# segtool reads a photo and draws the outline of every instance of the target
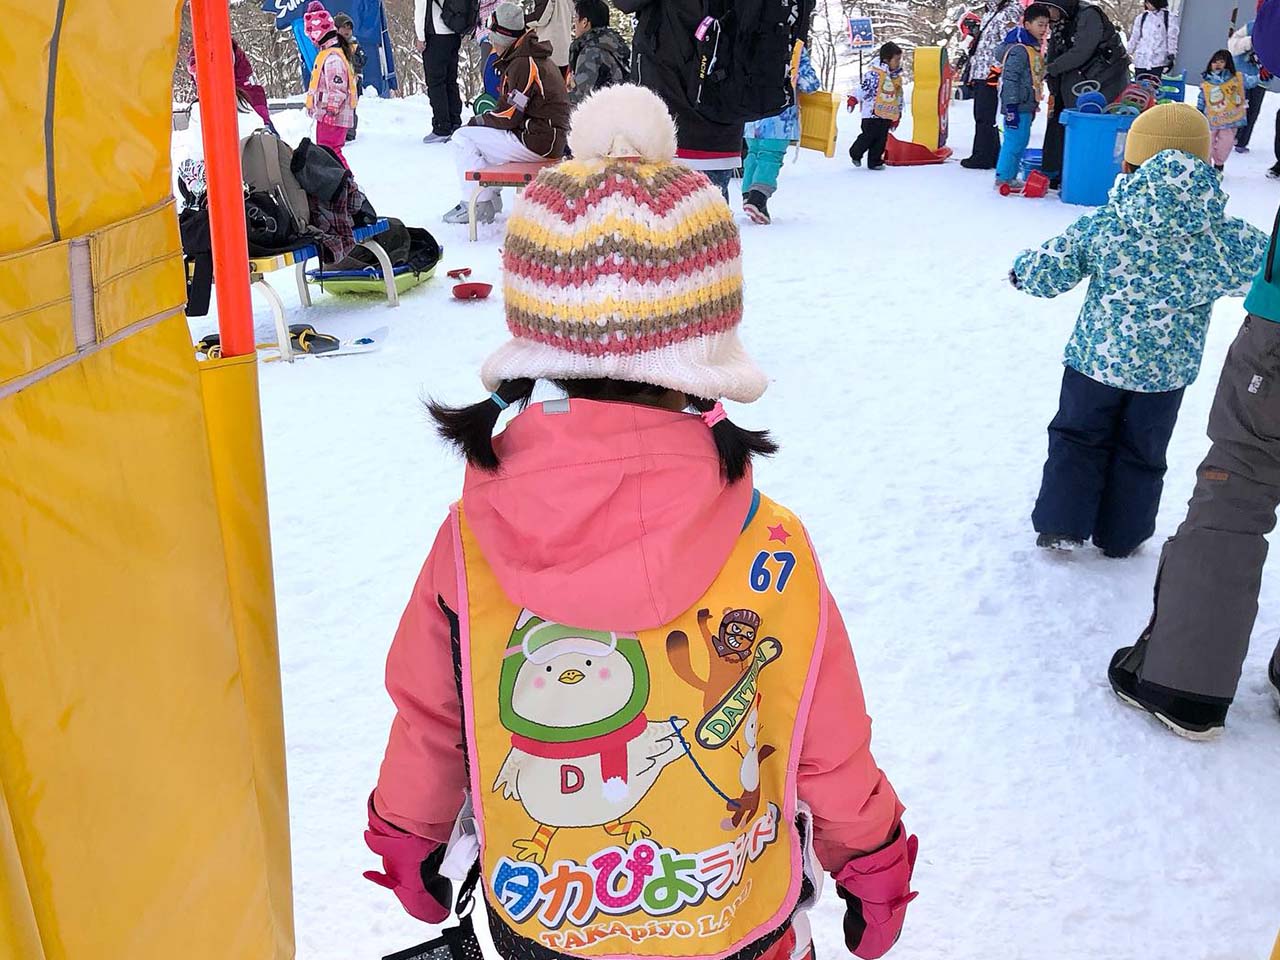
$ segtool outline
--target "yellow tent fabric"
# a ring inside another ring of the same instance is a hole
[[[286,960],[294,955],[281,705],[255,362],[196,363],[182,310],[184,287],[169,169],[170,79],[177,48],[177,0],[52,0],[12,10],[0,35],[0,110],[9,136],[0,157],[0,182],[18,186],[0,223],[0,957],[39,960],[188,958]],[[115,24],[128,24],[128,65],[122,68]]]

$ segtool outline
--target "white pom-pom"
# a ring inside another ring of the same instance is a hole
[[[602,794],[605,800],[612,804],[617,804],[625,800],[628,794],[627,784],[622,778],[616,777],[612,777],[604,782],[602,786]]]
[[[638,158],[651,162],[672,161],[676,152],[676,127],[663,101],[649,89],[631,84],[621,84],[607,87],[593,93],[584,100],[572,114],[568,143],[575,159]]]

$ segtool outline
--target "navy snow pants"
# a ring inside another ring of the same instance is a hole
[[[1176,421],[1184,390],[1155,393],[1137,393],[1105,385],[1065,366],[1058,412],[1048,428],[1049,442],[1041,489],[1032,516],[1035,531],[1092,541],[1108,556],[1127,556],[1153,534],[1167,465],[1165,455]]]

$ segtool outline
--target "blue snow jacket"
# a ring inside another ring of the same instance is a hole
[[[997,63],[1002,64],[999,86],[1001,108],[1014,106],[1022,113],[1034,113],[1038,106],[1036,82],[1033,72],[1029,47],[1039,49],[1040,43],[1023,27],[1019,26],[1009,32],[997,53]]]
[[[744,139],[770,139],[792,141],[800,139],[800,126],[798,105],[794,102],[780,113],[772,117],[745,123]],[[807,46],[801,52],[796,86],[800,92],[811,93],[821,88],[821,81],[812,67]]]
[[[1171,391],[1191,384],[1199,372],[1211,310],[1218,297],[1244,295],[1265,254],[1270,238],[1244,220],[1225,216],[1226,196],[1214,169],[1196,156],[1168,149],[1152,157],[1133,174],[1118,178],[1107,205],[1078,219],[1062,235],[1016,257],[1012,274],[1014,285],[1035,297],[1054,298],[1089,278],[1088,294],[1065,352],[1064,363],[1092,380],[1121,389],[1146,393]]]

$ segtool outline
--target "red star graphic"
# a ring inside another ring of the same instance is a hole
[[[785,545],[789,539],[791,535],[780,521],[777,525],[768,527],[770,535],[769,542],[777,541]]]

